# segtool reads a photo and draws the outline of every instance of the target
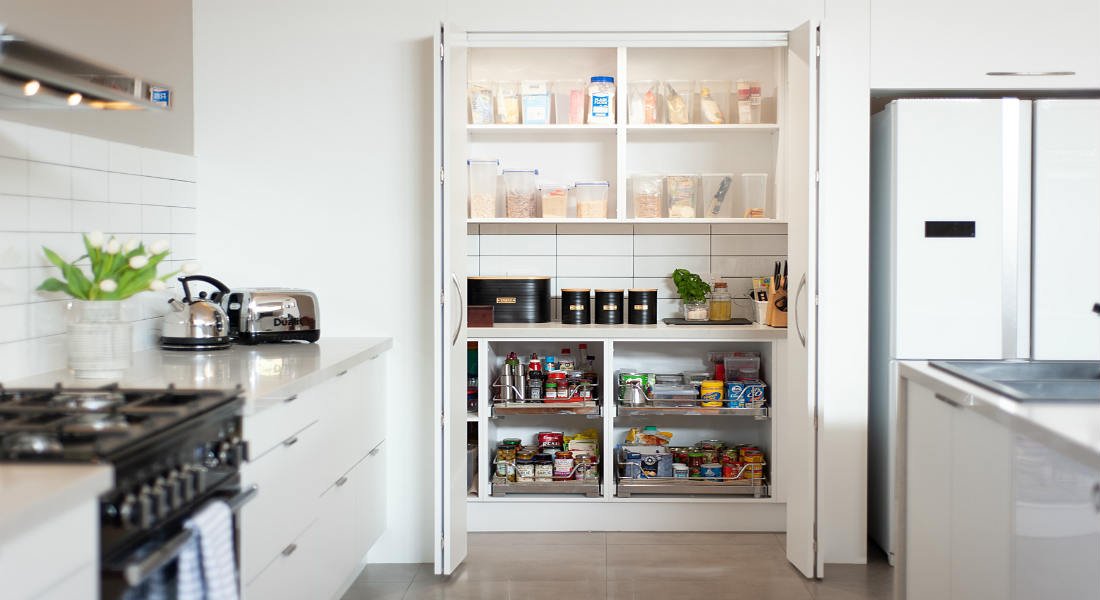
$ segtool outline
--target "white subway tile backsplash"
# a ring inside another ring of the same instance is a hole
[[[632,257],[628,256],[562,256],[557,259],[557,275],[563,277],[633,277]]]
[[[58,199],[57,198],[28,198],[28,231],[41,232],[67,232],[71,230],[73,213],[71,200]]]
[[[741,235],[713,235],[711,240],[714,255],[784,255],[787,251],[787,235],[767,235],[743,234]]]
[[[467,266],[467,276],[481,276],[480,267],[480,256],[466,256]]]
[[[187,208],[171,207],[171,233],[197,233],[197,229],[198,225],[197,220],[198,210],[193,208]]]
[[[72,134],[66,132],[38,127],[28,127],[27,144],[27,160],[34,161],[52,163],[60,165],[71,165]]]
[[[634,277],[670,277],[676,268],[685,268],[706,278],[711,270],[710,264],[711,260],[709,256],[635,256],[634,261]]]
[[[473,234],[468,233],[466,238],[467,246],[467,255],[479,255],[480,240],[480,236],[475,233]]]
[[[556,235],[486,235],[482,234],[480,244],[480,252],[483,256],[506,255],[545,256],[554,256],[556,247]]]
[[[634,225],[634,235],[686,235],[707,234],[711,233],[710,229],[710,225],[704,224],[686,223],[682,224],[678,223],[642,223]]]
[[[73,168],[71,172],[72,184],[72,198],[76,200],[82,200],[102,202],[107,202],[110,198],[109,174],[104,171],[82,168]]]
[[[703,256],[710,255],[710,235],[655,235],[644,234],[633,236],[634,242],[634,248],[633,252],[635,256],[693,255]]]
[[[585,235],[559,234],[557,244],[559,256],[628,256],[632,254],[632,235]]]
[[[561,289],[577,288],[582,289],[586,288],[592,290],[593,296],[596,289],[627,289],[633,287],[633,280],[628,277],[558,277],[553,293],[555,296],[559,296]]]
[[[554,275],[556,257],[552,256],[486,256],[482,255],[480,263],[480,275],[485,276],[511,276]]]
[[[161,267],[165,273],[197,257],[197,203],[195,197],[194,158],[138,148],[95,138],[0,121],[0,324],[0,381],[63,367],[66,361],[65,313],[70,299],[63,293],[39,293],[35,288],[48,277],[60,277],[60,270],[49,263],[41,249],[44,245],[70,261],[86,253],[80,233],[98,230],[127,239],[169,240],[175,251],[172,262]],[[134,322],[135,350],[155,346],[166,298],[148,293],[133,299],[124,306],[124,315]]]
[[[712,262],[712,267],[716,275],[723,277],[753,277],[773,274],[775,260],[786,258],[777,254],[775,256],[714,256]]]
[[[119,204],[111,203],[109,206],[109,214],[110,224],[109,231],[115,233],[140,233],[142,229],[142,206],[133,204]]]
[[[678,298],[678,293],[671,277],[639,277],[634,279],[629,287],[649,289],[658,289],[658,298]]]
[[[141,206],[142,216],[140,233],[165,234],[171,233],[172,228],[172,213],[170,207],[160,206]]]
[[[105,171],[110,170],[110,142],[99,139],[81,135],[72,135],[72,166],[81,168]]]
[[[28,182],[27,195],[35,196],[67,199],[71,198],[71,168],[67,166],[47,163],[28,162]]]
[[[109,187],[110,201],[114,203],[140,204],[142,197],[142,188],[141,177],[128,174],[111,172],[109,176]]]
[[[28,199],[24,196],[0,195],[0,231],[26,231],[28,224]]]
[[[0,194],[26,195],[27,191],[28,167],[28,162],[24,160],[13,159],[9,158],[0,158]]]
[[[718,224],[712,225],[711,234],[764,234],[787,235],[787,224],[783,223],[736,223],[734,224]]]

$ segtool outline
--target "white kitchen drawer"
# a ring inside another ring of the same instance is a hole
[[[363,477],[358,465],[335,481],[321,498],[318,527],[324,553],[316,578],[317,583],[316,598],[332,598],[339,589],[354,573],[363,555],[358,552],[356,519],[359,512],[365,509],[359,501],[357,482]]]
[[[386,478],[386,464],[385,441],[381,441],[355,469],[359,474],[352,482],[357,488],[357,496],[360,500],[355,522],[357,530],[357,543],[356,554],[362,559],[386,529],[387,507],[385,482]]]
[[[281,405],[267,408],[255,415],[244,417],[243,427],[245,439],[249,442],[249,453],[251,458],[257,458],[276,447],[295,432],[301,430],[318,419],[320,412],[320,401],[323,396],[323,384],[287,397]]]
[[[326,553],[317,523],[315,520],[298,536],[280,548],[275,560],[253,580],[245,585],[244,600],[287,600],[322,599],[330,597],[318,594],[319,568],[323,562]]]
[[[319,428],[313,423],[283,440],[273,449],[255,461],[247,463],[242,470],[243,486],[258,485],[259,493],[255,500],[244,508],[240,517],[242,541],[242,580],[249,583],[316,517],[318,500],[324,488],[317,480],[317,465],[324,460],[323,452],[324,446]]]
[[[359,385],[363,427],[361,436],[363,452],[369,451],[383,441],[386,436],[386,400],[389,394],[386,372],[387,368],[387,354],[383,353],[357,367]]]
[[[16,600],[38,597],[59,583],[59,578],[75,572],[85,565],[98,563],[99,520],[98,501],[93,499],[58,514],[27,531],[0,541],[0,596],[7,600]]]
[[[94,600],[98,599],[99,577],[98,563],[94,562],[81,567],[78,571],[67,576],[63,580],[36,597],[35,600]]]
[[[346,371],[318,388],[323,396],[320,422],[326,439],[331,446],[328,454],[331,458],[324,466],[327,476],[333,481],[348,471],[372,448],[383,440],[385,433],[384,399],[385,395],[385,368],[382,358],[375,358]]]

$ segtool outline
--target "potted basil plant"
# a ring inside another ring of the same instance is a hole
[[[686,269],[676,269],[673,274],[673,281],[680,296],[685,320],[694,321],[709,321],[709,309],[707,301],[707,295],[711,290],[711,286],[698,275]]]
[[[67,327],[68,362],[77,377],[100,379],[118,378],[131,364],[132,324],[122,319],[122,301],[146,290],[160,291],[166,289],[166,281],[179,271],[158,276],[157,267],[169,254],[168,242],[158,241],[147,247],[135,239],[122,243],[114,237],[108,238],[98,231],[83,235],[85,254],[72,261],[67,261],[51,249],[42,247],[46,258],[60,270],[59,276],[46,279],[37,289],[43,292],[61,292],[71,297]],[[87,274],[78,263],[85,259],[90,270]],[[198,268],[187,265],[184,270],[192,271]]]

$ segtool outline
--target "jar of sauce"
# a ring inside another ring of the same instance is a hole
[[[559,451],[555,453],[553,472],[553,481],[564,481],[573,479],[574,475],[574,460],[573,453],[569,451]]]

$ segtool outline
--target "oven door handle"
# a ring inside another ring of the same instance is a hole
[[[142,558],[128,561],[122,569],[123,577],[129,586],[137,586],[154,573],[176,558],[186,544],[192,540],[195,534],[192,529],[184,528],[181,532],[170,539],[157,550]],[[232,497],[225,500],[232,511],[236,512],[258,495],[258,485],[254,485]]]

